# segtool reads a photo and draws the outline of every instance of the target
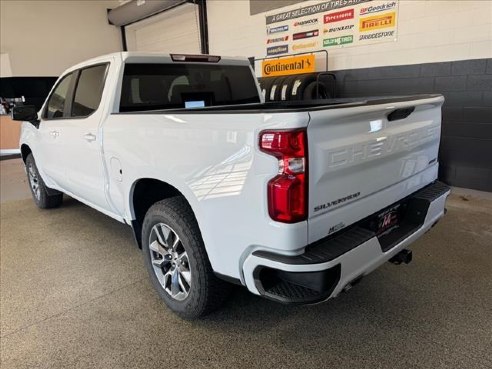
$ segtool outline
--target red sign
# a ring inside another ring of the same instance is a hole
[[[324,16],[324,23],[330,23],[347,20],[348,19],[353,19],[354,17],[354,9],[350,9],[348,10],[342,11],[326,14]]]
[[[297,40],[306,38],[315,37],[319,36],[319,30],[311,30],[313,31],[302,32],[293,34],[292,38],[293,40]]]

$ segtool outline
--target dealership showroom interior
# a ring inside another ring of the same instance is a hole
[[[353,368],[492,369],[492,0],[0,0],[0,242],[0,368]]]

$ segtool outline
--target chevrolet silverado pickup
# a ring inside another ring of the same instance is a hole
[[[16,106],[12,118],[23,121],[20,146],[34,203],[41,208],[59,207],[66,194],[131,227],[137,244],[141,248],[152,285],[170,309],[185,319],[197,318],[219,307],[226,297],[232,283],[243,285],[251,292],[282,303],[308,304],[321,302],[338,295],[384,262],[409,263],[411,254],[407,247],[432,227],[444,214],[449,188],[437,180],[442,96],[436,95],[265,103],[253,70],[246,59],[201,55],[154,54],[125,52],[98,57],[70,68],[59,78],[39,112],[33,106]]]

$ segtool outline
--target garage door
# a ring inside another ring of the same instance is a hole
[[[194,4],[188,3],[141,21],[130,25],[126,27],[126,33],[128,50],[132,51],[186,53],[201,54],[198,11],[198,6]]]

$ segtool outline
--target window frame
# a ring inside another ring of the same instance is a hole
[[[70,101],[73,94],[73,90],[76,78],[75,73],[77,71],[71,71],[61,77],[58,81],[53,88],[46,101],[42,114],[42,119],[47,121],[65,119],[65,115],[67,114],[67,106],[72,104],[66,104]],[[70,82],[65,99],[65,103],[63,111],[63,115],[60,117],[52,117],[50,118],[47,116],[48,112],[49,102],[56,90],[63,81],[66,78],[71,75],[72,80]]]
[[[62,76],[56,84],[46,101],[46,105],[43,109],[42,118],[47,121],[65,119],[63,120],[80,119],[85,119],[91,116],[98,111],[101,105],[102,97],[106,86],[106,82],[111,62],[107,61],[89,65],[71,71]],[[104,65],[106,66],[106,68],[103,79],[103,87],[100,100],[98,105],[96,109],[90,114],[86,116],[71,116],[72,111],[72,107],[75,97],[76,90],[77,88],[81,73],[83,70],[99,66]],[[47,118],[47,114],[49,102],[52,96],[56,89],[65,78],[71,74],[73,75],[67,93],[66,102],[64,108],[63,116],[54,118]]]
[[[86,66],[85,66],[77,70],[76,81],[72,92],[72,96],[70,101],[68,113],[70,115],[65,119],[85,119],[91,116],[99,110],[106,85],[107,76],[109,71],[110,62],[102,62]],[[104,66],[106,67],[103,78],[102,83],[102,87],[101,96],[98,104],[95,110],[88,115],[82,116],[72,116],[72,108],[75,98],[80,78],[83,70],[93,68],[100,66]]]

